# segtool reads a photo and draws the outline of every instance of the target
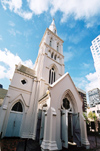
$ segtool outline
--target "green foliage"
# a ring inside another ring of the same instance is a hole
[[[83,115],[86,120],[86,123],[89,124],[90,122],[88,119],[88,118],[84,112],[83,111]]]
[[[95,121],[97,120],[97,118],[96,114],[91,111],[90,111],[88,115],[88,119],[89,118]]]

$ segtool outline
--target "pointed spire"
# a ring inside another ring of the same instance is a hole
[[[54,18],[53,19],[53,20],[50,26],[49,27],[50,30],[57,35],[57,30],[55,25]]]

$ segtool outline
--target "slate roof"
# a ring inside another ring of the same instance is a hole
[[[6,95],[8,90],[1,88],[0,89],[0,99],[4,99],[4,98]]]
[[[35,77],[33,76],[37,76],[36,75],[34,70],[27,67],[23,65],[19,65],[21,66],[18,66],[17,70],[29,75]]]

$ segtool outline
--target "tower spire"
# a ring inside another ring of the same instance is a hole
[[[49,27],[50,30],[57,35],[57,30],[55,25],[54,18],[53,19],[51,25]]]

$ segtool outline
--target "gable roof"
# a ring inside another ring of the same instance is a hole
[[[71,77],[70,76],[68,72],[66,73],[57,80],[52,84],[48,87],[52,87],[51,88],[53,87],[59,83],[61,81],[67,76]]]
[[[69,77],[71,82],[72,82],[73,85],[81,101],[83,102],[83,101],[80,95],[79,94],[77,89],[75,85],[68,72],[66,73],[62,76],[56,81],[51,85],[49,85],[49,88],[53,88],[54,87],[59,83],[66,77]]]

